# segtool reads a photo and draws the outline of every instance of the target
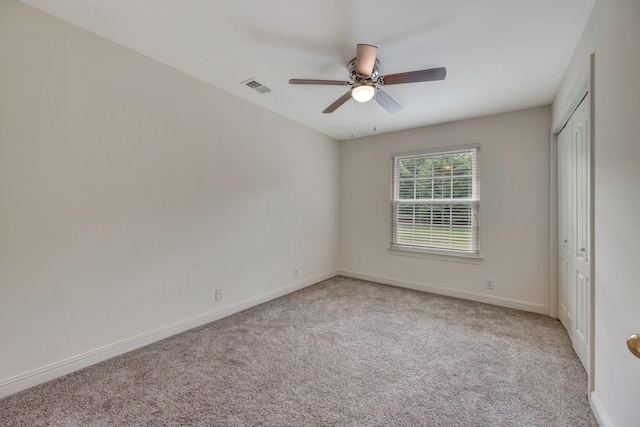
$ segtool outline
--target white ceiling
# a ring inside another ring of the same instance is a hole
[[[374,120],[380,133],[550,104],[593,6],[595,0],[401,0],[386,1],[370,0],[188,0],[23,0],[24,2],[175,68],[283,116],[340,140],[373,134]],[[444,81],[387,86],[384,90],[405,108],[392,116],[372,102],[364,104],[349,101],[332,114],[321,114],[323,110],[348,89],[337,86],[290,86],[287,79],[302,78],[347,80],[346,63],[354,57],[357,42],[379,46],[380,75],[445,66],[448,74]],[[240,83],[252,77],[272,90],[267,94],[260,94]]]

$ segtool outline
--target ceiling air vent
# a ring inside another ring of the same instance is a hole
[[[270,92],[272,90],[258,82],[252,78],[242,82],[242,83],[251,88],[262,94]]]

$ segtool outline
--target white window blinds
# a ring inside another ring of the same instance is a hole
[[[414,153],[405,153],[394,155],[392,169],[391,219],[391,247],[397,249],[429,251],[440,253],[454,253],[470,255],[479,255],[478,234],[480,196],[479,173],[479,146],[472,146]]]

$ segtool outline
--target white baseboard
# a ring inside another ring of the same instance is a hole
[[[590,393],[590,399],[589,399],[592,410],[596,419],[598,423],[601,427],[613,427],[613,423],[611,422],[602,405],[602,404],[597,395],[595,391]]]
[[[338,271],[332,271],[285,286],[258,296],[252,297],[176,323],[76,356],[0,381],[0,398],[4,397],[100,362],[136,349],[171,336],[222,318],[325,280],[336,276]]]
[[[549,307],[546,305],[533,303],[500,297],[496,297],[464,291],[423,284],[415,282],[401,280],[351,271],[347,270],[338,270],[339,275],[405,288],[422,291],[469,300],[510,308],[547,315],[549,315]]]

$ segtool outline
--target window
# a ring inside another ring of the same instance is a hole
[[[480,198],[479,191],[479,146],[470,146],[393,155],[392,176],[391,217],[391,249],[395,249],[472,257],[479,257],[478,224]]]

